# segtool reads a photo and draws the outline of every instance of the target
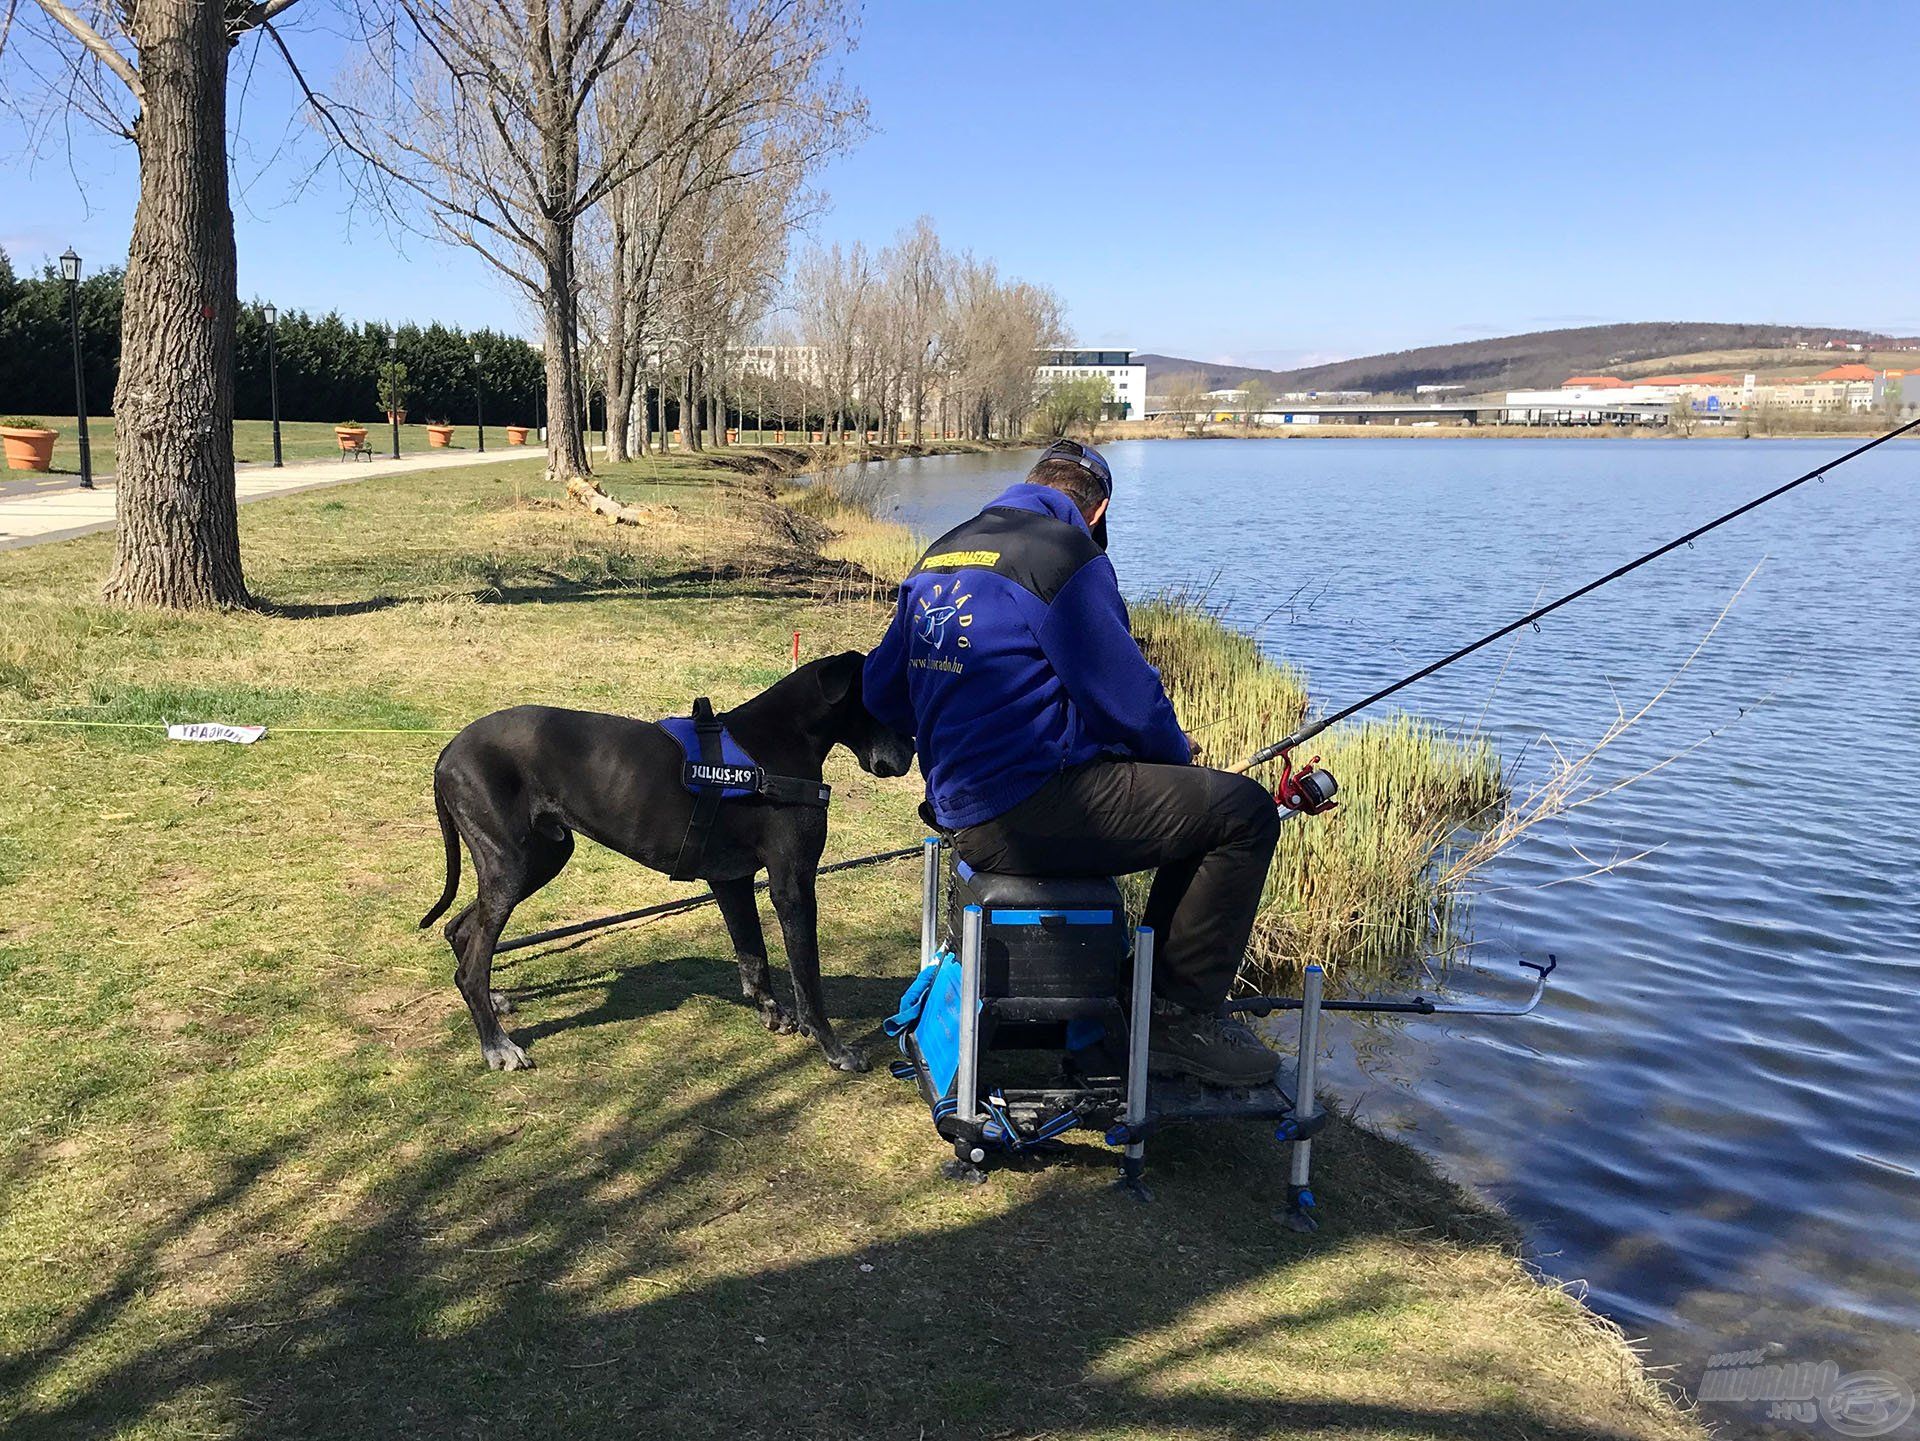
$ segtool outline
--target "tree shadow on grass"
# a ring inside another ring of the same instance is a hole
[[[403,604],[403,598],[383,594],[360,599],[330,602],[279,602],[256,597],[251,608],[259,614],[273,619],[306,620],[351,617],[375,613]]]
[[[840,568],[825,568],[810,562],[792,562],[756,568],[693,568],[633,577],[576,579],[545,571],[540,582],[529,584],[485,584],[428,594],[400,595],[384,592],[361,598],[327,601],[282,601],[256,596],[251,609],[276,619],[317,620],[365,615],[420,601],[462,598],[490,606],[574,604],[605,600],[650,600],[688,598],[743,600],[812,600],[840,575]]]
[[[589,997],[591,1003],[570,1013],[509,1028],[522,1045],[578,1029],[638,1020],[674,1010],[692,999],[711,999],[735,1005],[745,1014],[758,1014],[740,994],[738,965],[731,959],[698,954],[595,967],[585,963],[577,972],[559,980],[515,985],[504,961],[496,961],[495,988],[518,1004],[553,1002],[572,996]],[[904,986],[895,978],[833,974],[824,979],[829,1014],[845,1039],[863,1042],[881,1039],[877,1028],[864,1038],[848,1031],[867,1017],[891,1012]],[[792,1010],[791,980],[776,958],[773,964],[775,994]]]
[[[1383,1265],[1377,1241],[1445,1213],[1446,1186],[1399,1148],[1339,1127],[1323,1182],[1339,1201],[1318,1236],[1295,1237],[1269,1218],[1284,1185],[1284,1150],[1225,1128],[1157,1138],[1149,1152],[1160,1200],[1141,1207],[1083,1168],[956,1187],[936,1176],[942,1147],[909,1087],[830,1073],[810,1043],[767,1039],[730,1008],[667,1016],[663,1010],[731,983],[730,963],[683,956],[524,988],[525,997],[576,1004],[594,983],[606,992],[541,1035],[638,1020],[607,1081],[592,1083],[584,1034],[556,1067],[513,1078],[450,1071],[444,1086],[492,1099],[472,1120],[365,1106],[355,1128],[296,1130],[227,1159],[203,1199],[148,1227],[99,1286],[0,1367],[12,1435],[168,1434],[477,1437],[862,1437],[1296,1434],[1609,1441],[1636,1432],[1577,1420],[1526,1356],[1395,1349],[1395,1320],[1436,1306],[1418,1265]],[[886,1010],[896,981],[837,977],[835,1014]],[[174,1243],[189,1233],[236,1260],[216,1282],[183,1265]],[[1487,1239],[1499,1225],[1462,1212],[1435,1245]]]

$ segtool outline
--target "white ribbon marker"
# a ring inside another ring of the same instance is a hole
[[[168,724],[166,733],[169,740],[196,742],[227,742],[243,745],[250,745],[262,738],[268,729],[264,725],[240,726],[210,723]]]

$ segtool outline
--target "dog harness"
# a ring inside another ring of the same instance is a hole
[[[657,723],[679,746],[683,754],[682,783],[695,798],[692,816],[670,878],[676,880],[695,879],[722,801],[762,799],[776,803],[828,807],[831,787],[822,781],[770,774],[739,745],[715,714],[707,696],[695,699],[691,716],[664,718]]]

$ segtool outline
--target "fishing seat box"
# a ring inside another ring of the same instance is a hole
[[[981,994],[992,1046],[1045,1044],[1056,1039],[1069,1017],[1114,1016],[1130,962],[1132,938],[1119,888],[1111,877],[1038,877],[976,871],[956,857],[945,919],[949,948],[958,953],[965,907],[976,904],[982,909]]]

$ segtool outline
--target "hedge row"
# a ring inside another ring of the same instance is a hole
[[[318,317],[299,311],[282,311],[277,320],[280,413],[285,419],[322,421],[371,420],[380,414],[378,384],[389,363],[388,335],[397,334],[397,357],[405,372],[403,395],[411,418],[472,423],[477,392],[490,424],[535,422],[544,382],[542,355],[523,340],[488,330],[471,331],[435,324],[424,327],[349,322],[333,311]],[[0,250],[0,413],[71,414],[73,407],[72,354],[66,286],[50,264],[37,276],[18,278],[4,252]],[[109,268],[82,279],[78,293],[88,407],[95,414],[110,414],[118,367],[123,271]],[[255,419],[270,414],[267,328],[258,302],[241,306],[236,327],[235,415]]]

